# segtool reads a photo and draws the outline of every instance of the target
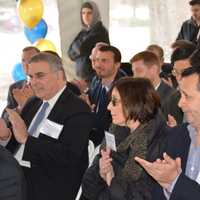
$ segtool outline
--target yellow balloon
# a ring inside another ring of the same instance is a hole
[[[21,19],[28,28],[33,28],[39,23],[42,18],[44,9],[43,6],[42,0],[20,0],[19,5],[19,14]]]
[[[41,51],[47,51],[48,50],[56,52],[56,48],[54,44],[50,41],[45,39],[38,39],[40,40],[36,41],[35,46]]]

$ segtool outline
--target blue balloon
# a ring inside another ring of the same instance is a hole
[[[17,63],[13,68],[12,73],[12,77],[14,80],[15,81],[25,80],[26,79],[26,75],[23,69],[23,67],[21,63]]]
[[[48,30],[46,22],[42,19],[41,19],[39,23],[33,28],[31,29],[25,26],[24,29],[24,33],[29,41],[33,44],[35,42],[39,39],[44,38],[45,38],[45,37],[47,33],[47,28]]]

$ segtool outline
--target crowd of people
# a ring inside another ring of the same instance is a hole
[[[184,22],[178,35],[177,40],[172,43],[171,63],[164,63],[164,52],[160,44],[150,44],[144,50],[133,55],[129,63],[122,63],[120,49],[110,44],[108,32],[102,23],[97,5],[91,1],[83,3],[80,13],[83,28],[71,44],[68,50],[69,58],[76,63],[76,73],[80,80],[68,81],[64,69],[62,59],[57,53],[50,51],[40,51],[33,46],[25,47],[22,52],[22,62],[27,79],[10,85],[6,107],[3,112],[0,121],[0,200],[9,200],[121,200],[198,200],[200,196],[200,53],[199,46],[200,0],[190,0],[189,4],[191,8],[192,18]],[[89,160],[88,145],[92,143],[95,155]]]

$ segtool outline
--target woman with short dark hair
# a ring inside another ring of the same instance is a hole
[[[135,155],[152,161],[159,157],[162,151],[165,137],[164,132],[166,125],[163,117],[159,110],[160,103],[159,98],[150,81],[143,78],[133,78],[129,77],[120,79],[113,87],[111,91],[111,99],[108,108],[111,112],[113,124],[118,125],[112,129],[112,133],[115,137],[116,151],[109,149],[108,141],[104,141],[101,146],[101,153],[97,155],[91,167],[89,167],[84,176],[82,184],[83,194],[84,198],[90,200],[148,200],[152,199],[151,195],[154,182],[153,180],[134,159]]]

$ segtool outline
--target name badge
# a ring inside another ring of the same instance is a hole
[[[59,124],[49,120],[50,119],[46,119],[44,123],[43,123],[41,128],[40,131],[42,134],[46,135],[55,139],[59,139],[58,138],[63,128],[63,125]]]
[[[105,132],[105,137],[106,143],[106,147],[114,151],[118,150],[117,149],[116,147],[115,136],[114,135],[106,131]]]

